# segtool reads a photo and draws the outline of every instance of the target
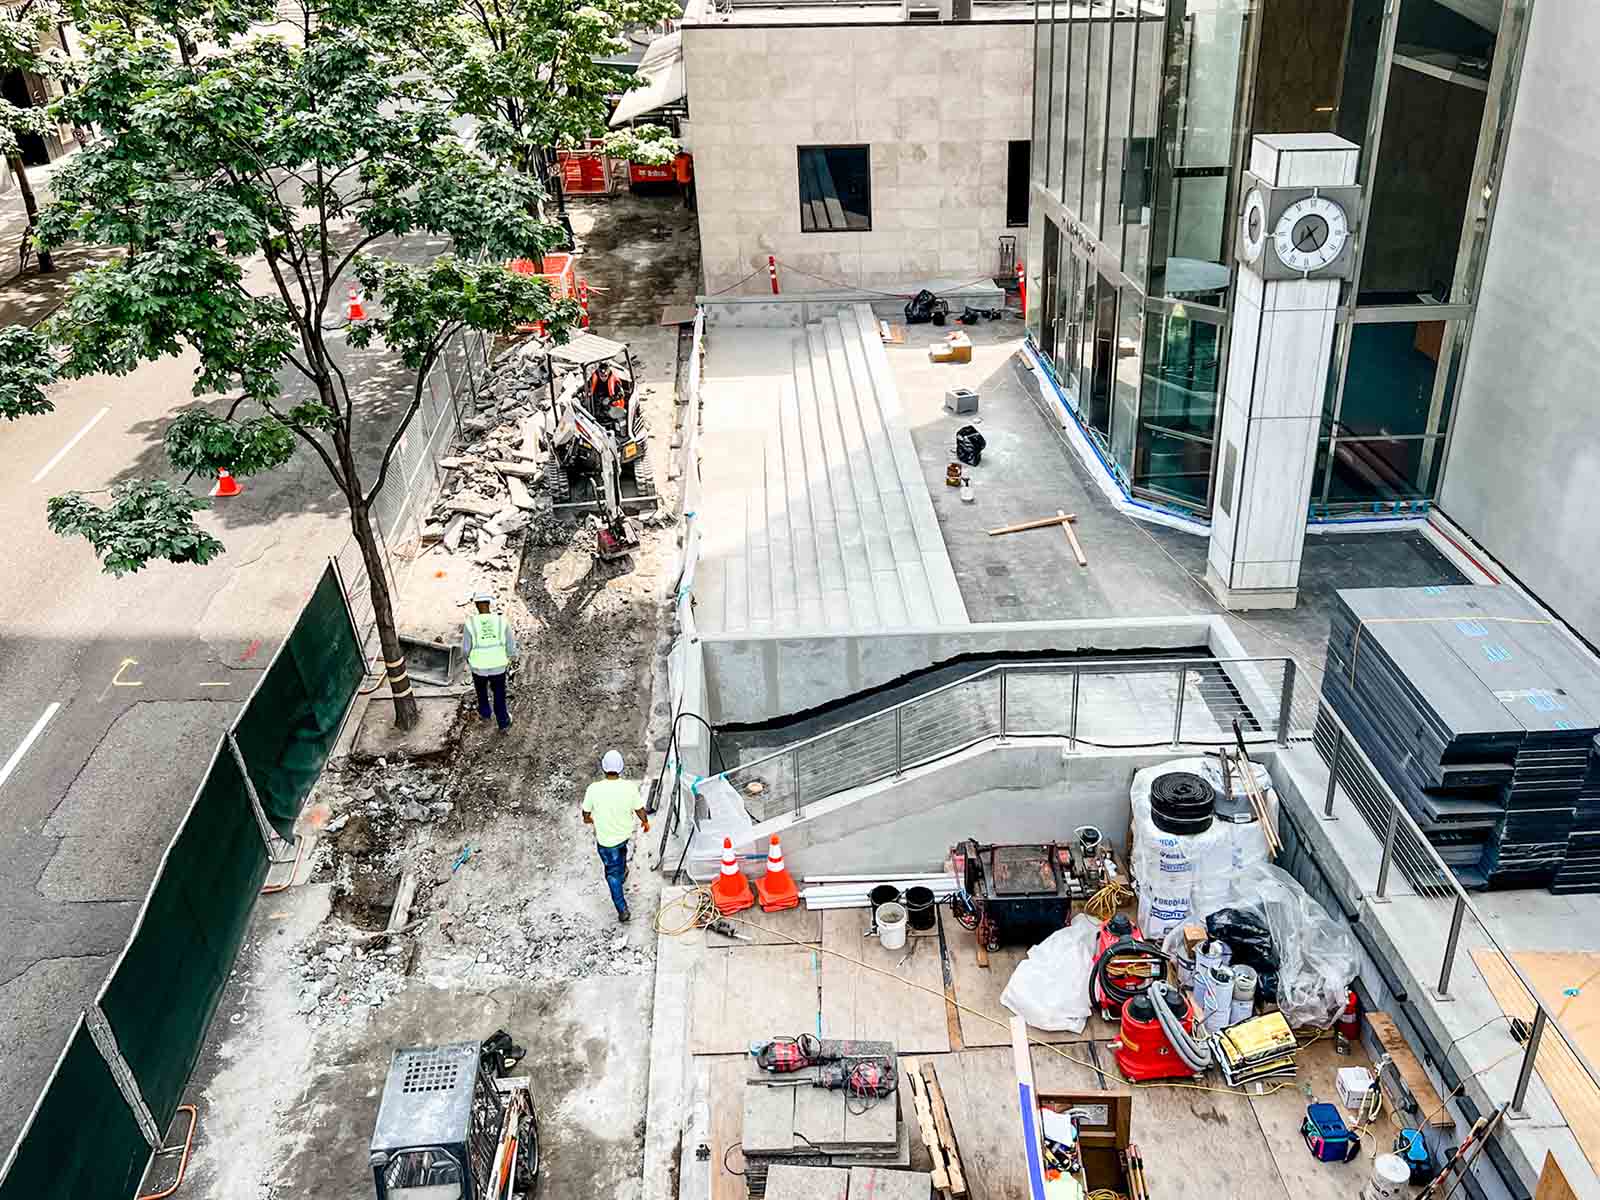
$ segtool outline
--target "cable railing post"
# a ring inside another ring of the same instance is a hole
[[[897,706],[894,710],[895,764],[895,774],[897,778],[903,775],[904,767],[903,742],[903,706]]]
[[[1547,1023],[1547,1012],[1541,1003],[1537,1007],[1532,1027],[1527,1039],[1523,1058],[1509,1114],[1515,1119],[1520,1119],[1526,1116],[1523,1108],[1528,1088],[1535,1065],[1537,1052]]]
[[[1383,845],[1383,849],[1376,889],[1376,901],[1387,902],[1387,882],[1392,861],[1394,844],[1399,824],[1399,807],[1391,797],[1389,802],[1390,812]]]
[[[1442,1000],[1449,1000],[1449,986],[1465,912],[1466,903],[1465,894],[1457,890],[1450,929],[1447,939],[1435,999]]]
[[[1287,746],[1289,735],[1293,697],[1296,680],[1296,664],[1292,658],[1285,658],[1278,719],[1277,744],[1281,747]]]
[[[1181,738],[1185,695],[1187,679],[1187,665],[1180,665],[1178,669],[1177,684],[1177,695],[1171,743],[1173,747],[1178,747],[1181,743]]]
[[[1069,717],[1068,733],[1069,749],[1076,749],[1078,721],[1081,670],[1075,665],[1072,669],[1071,690],[1071,701]]]
[[[791,770],[794,782],[794,814],[797,818],[802,815],[803,807],[802,801],[800,771],[800,753],[797,746],[791,753]]]
[[[1337,820],[1333,812],[1338,779],[1338,773],[1343,757],[1345,745],[1345,736],[1342,726],[1336,732],[1336,737],[1331,761],[1323,815],[1325,820]]]
[[[1006,739],[1007,725],[1008,690],[1007,686],[1009,671],[1003,667],[999,673],[999,738],[1002,742]]]

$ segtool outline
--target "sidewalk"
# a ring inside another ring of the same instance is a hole
[[[20,188],[14,181],[11,188],[0,196],[0,281],[0,325],[37,324],[64,302],[74,272],[112,260],[120,252],[113,248],[68,246],[52,254],[55,270],[47,275],[39,273],[36,253],[30,257],[26,271],[18,271],[18,251],[28,225]],[[73,157],[69,155],[49,164],[29,168],[28,176],[41,210],[50,200],[50,180],[55,170]]]

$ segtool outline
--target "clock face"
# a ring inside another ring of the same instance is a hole
[[[1305,273],[1319,271],[1333,263],[1345,249],[1349,236],[1348,222],[1344,209],[1334,200],[1321,196],[1309,196],[1296,201],[1284,210],[1273,230],[1274,249],[1279,260],[1290,269]]]
[[[1244,261],[1252,263],[1259,261],[1266,245],[1266,206],[1264,197],[1258,188],[1251,188],[1247,195],[1241,219],[1241,256]]]

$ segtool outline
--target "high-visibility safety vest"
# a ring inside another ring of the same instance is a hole
[[[477,613],[469,618],[469,627],[472,633],[472,647],[467,659],[470,669],[479,673],[506,669],[510,663],[506,648],[505,621],[503,614],[491,613]]]

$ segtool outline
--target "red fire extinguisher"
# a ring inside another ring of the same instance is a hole
[[[1354,990],[1349,990],[1345,1006],[1335,1023],[1336,1041],[1336,1048],[1340,1054],[1350,1054],[1350,1048],[1359,1037],[1358,997]]]

